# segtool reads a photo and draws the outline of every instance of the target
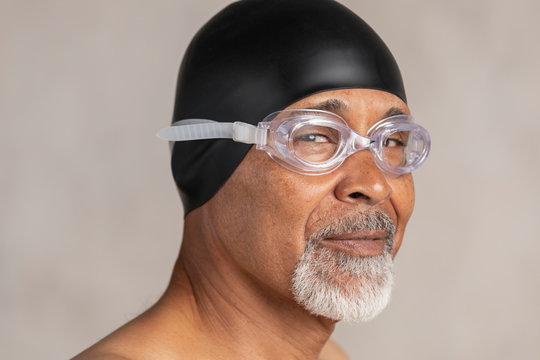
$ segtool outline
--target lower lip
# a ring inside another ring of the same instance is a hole
[[[384,251],[386,242],[384,239],[366,240],[331,240],[323,240],[322,244],[327,247],[333,249],[348,253],[355,255],[364,257],[381,255]]]

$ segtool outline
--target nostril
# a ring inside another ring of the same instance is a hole
[[[354,192],[348,195],[351,198],[356,199],[361,198],[365,199],[369,199],[369,197],[364,194],[360,192]]]

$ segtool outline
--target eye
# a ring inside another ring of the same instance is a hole
[[[307,123],[295,129],[291,135],[292,143],[292,147],[295,154],[300,160],[316,163],[324,162],[331,158],[339,147],[340,139],[340,134],[338,130],[327,126],[313,125]]]
[[[327,136],[323,134],[312,133],[310,134],[306,134],[296,137],[295,141],[315,142],[316,143],[326,143],[330,142],[330,140]]]
[[[384,146],[387,147],[404,147],[405,145],[405,144],[402,140],[395,138],[389,138],[384,141]]]
[[[388,135],[384,138],[383,145],[384,147],[393,148],[399,147],[403,148],[407,146],[409,138],[409,131],[398,131]]]
[[[294,141],[299,142],[314,144],[323,144],[327,143],[336,144],[339,140],[339,132],[335,129],[329,127],[323,126],[305,125],[295,130],[291,135]]]

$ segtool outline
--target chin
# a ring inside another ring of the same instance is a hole
[[[393,282],[393,263],[391,251],[386,251],[381,255],[366,257],[360,257],[322,247],[311,247],[309,245],[299,261],[293,275],[291,288],[296,301],[312,314],[325,317],[336,321],[357,322],[363,322],[371,320],[384,310],[390,301]]]

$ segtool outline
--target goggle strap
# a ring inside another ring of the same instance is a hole
[[[253,125],[241,122],[229,123],[225,123],[202,119],[187,119],[176,122],[171,126],[160,130],[157,134],[158,137],[170,141],[183,141],[209,139],[226,138],[230,138],[235,141],[249,144],[266,145],[266,129],[259,129]]]
[[[170,141],[182,141],[195,140],[219,138],[232,138],[232,133],[233,123],[227,123],[211,122],[200,119],[188,119],[186,120],[178,121],[171,126],[160,130],[157,134],[158,137]],[[198,124],[197,120],[202,120]]]

